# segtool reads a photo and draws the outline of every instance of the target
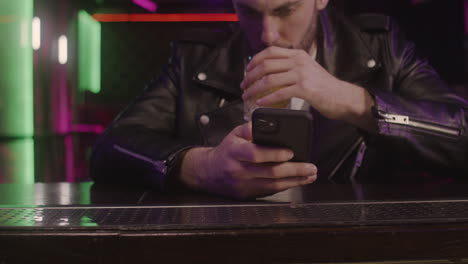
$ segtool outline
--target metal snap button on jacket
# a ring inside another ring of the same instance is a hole
[[[377,64],[375,60],[373,59],[372,59],[368,61],[367,64],[368,68],[374,68]]]
[[[206,126],[207,125],[210,123],[210,118],[206,115],[202,115],[200,118],[200,122],[201,124]]]
[[[207,74],[202,72],[200,73],[199,73],[197,77],[200,81],[204,81],[207,80]]]

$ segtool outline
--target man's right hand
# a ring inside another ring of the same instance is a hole
[[[251,122],[234,129],[216,148],[194,148],[187,152],[182,163],[180,181],[190,188],[236,198],[243,199],[262,197],[286,190],[290,188],[313,183],[317,178],[317,168],[313,164],[288,162],[294,157],[292,151],[285,149],[260,146],[252,143]]]

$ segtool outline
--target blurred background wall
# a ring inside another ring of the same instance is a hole
[[[230,0],[6,0],[0,0],[0,182],[21,182],[82,181],[89,180],[87,163],[94,140],[120,111],[137,95],[141,92],[149,81],[156,76],[169,57],[169,42],[178,38],[183,31],[201,27],[216,29],[231,23],[233,11]],[[331,0],[331,4],[340,11],[351,15],[363,12],[385,13],[393,16],[406,31],[408,36],[454,89],[465,92],[468,39],[468,0]],[[165,14],[186,14],[171,22],[162,21]],[[211,14],[227,14],[206,23]],[[194,19],[203,21],[181,21]],[[200,14],[194,17],[189,14]]]

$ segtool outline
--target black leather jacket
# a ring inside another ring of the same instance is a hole
[[[379,132],[375,135],[368,134],[344,122],[327,119],[312,109],[315,125],[313,162],[319,167],[319,181],[350,181],[384,183],[405,181],[409,182],[427,180],[427,171],[442,171],[444,176],[467,175],[468,159],[467,102],[449,89],[430,65],[415,52],[413,44],[405,40],[401,31],[388,17],[376,15],[361,15],[352,19],[343,17],[329,9],[321,12],[320,19],[322,30],[319,35],[318,62],[333,75],[342,80],[356,84],[367,89],[376,100],[376,106],[373,110]],[[91,161],[92,175],[96,182],[117,182],[149,184],[164,189],[171,181],[171,175],[177,167],[179,154],[189,148],[199,146],[215,146],[235,127],[243,123],[240,83],[243,77],[243,59],[246,55],[246,42],[243,34],[234,27],[232,31],[218,32],[198,32],[174,43],[172,57],[169,64],[156,80],[114,121],[96,143]]]

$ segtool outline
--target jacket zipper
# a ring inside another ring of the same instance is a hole
[[[150,158],[134,152],[124,148],[118,145],[114,145],[113,148],[117,151],[121,153],[134,158],[138,160],[146,162],[152,164],[156,169],[157,170],[165,174],[166,174],[167,170],[167,165],[168,161],[157,161],[150,159]]]
[[[446,127],[434,124],[430,124],[410,119],[409,116],[389,114],[379,111],[379,115],[383,117],[385,122],[395,124],[403,125],[416,128],[419,128],[443,134],[454,136],[460,136],[461,134],[460,130],[458,129]]]

